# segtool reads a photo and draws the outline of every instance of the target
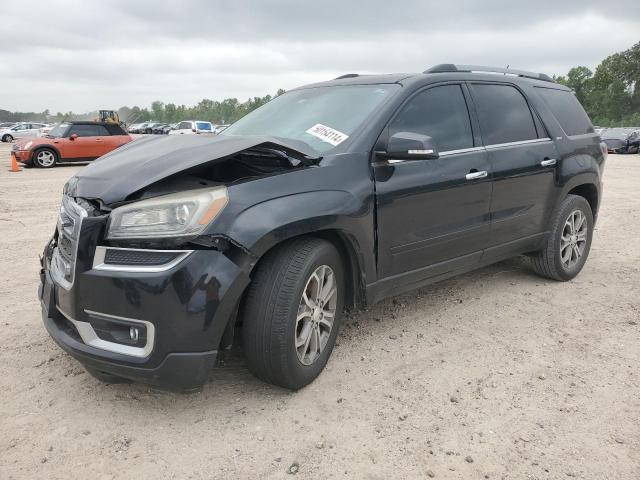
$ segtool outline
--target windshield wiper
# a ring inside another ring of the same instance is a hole
[[[256,148],[247,150],[242,154],[248,155],[265,156],[265,152],[269,156],[281,159],[287,161],[290,166],[294,168],[301,166],[310,166],[317,165],[323,157],[315,157],[304,154],[301,153],[300,157],[293,157],[283,150],[266,147],[261,148]]]

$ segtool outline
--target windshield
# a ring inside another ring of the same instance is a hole
[[[251,135],[272,136],[304,142],[317,152],[324,153],[334,148],[352,135],[371,113],[400,87],[396,84],[378,84],[376,85],[364,85],[321,87],[296,90],[277,97],[265,105],[247,115],[224,130],[221,135]]]
[[[50,138],[59,138],[63,136],[66,132],[70,126],[70,124],[68,123],[62,123],[52,127],[49,131],[46,136]]]

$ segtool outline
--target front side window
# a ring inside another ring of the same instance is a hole
[[[101,125],[74,125],[69,133],[70,135],[75,134],[79,137],[107,136],[110,135],[109,134],[105,127]]]
[[[190,129],[192,128],[191,123],[192,122],[181,122],[179,126],[179,129]]]
[[[223,131],[222,135],[272,136],[303,143],[315,152],[324,153],[333,149],[353,135],[375,110],[391,97],[401,86],[396,84],[371,84],[369,85],[347,85],[305,88],[288,92],[277,97],[261,107],[248,114]]]
[[[493,145],[537,139],[538,137],[532,113],[524,96],[514,87],[506,85],[484,84],[473,84],[472,88],[474,101],[476,106],[481,129],[485,145]]]
[[[398,115],[392,122],[389,129],[389,135],[399,132],[407,132],[423,134],[431,137],[440,152],[462,149],[473,147],[473,136],[466,101],[459,85],[446,85],[428,89],[416,95],[406,104]]]
[[[59,138],[65,136],[66,133],[71,126],[70,124],[66,123],[62,123],[55,126],[50,130],[46,136],[52,138]]]

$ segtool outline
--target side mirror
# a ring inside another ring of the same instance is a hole
[[[387,146],[386,153],[386,157],[390,159],[413,160],[417,160],[422,159],[426,160],[440,158],[434,141],[430,136],[409,132],[397,132],[390,137]]]
[[[71,134],[69,138],[71,141],[75,141],[78,137],[79,136],[75,133]]]

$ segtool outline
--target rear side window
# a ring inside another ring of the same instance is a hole
[[[538,92],[560,124],[565,133],[569,136],[594,133],[593,127],[585,111],[573,93],[568,91],[536,87]]]
[[[460,85],[446,85],[428,89],[412,97],[391,124],[389,128],[389,135],[399,132],[409,132],[422,134],[432,137],[438,150],[442,152],[473,147],[473,138],[467,106]]]
[[[533,115],[524,96],[514,87],[506,85],[480,84],[472,84],[473,96],[476,106],[481,129],[485,145],[491,145],[531,140],[538,138]]]
[[[105,127],[101,125],[86,125],[73,125],[70,134],[77,134],[78,137],[105,136],[108,136],[109,134]]]

